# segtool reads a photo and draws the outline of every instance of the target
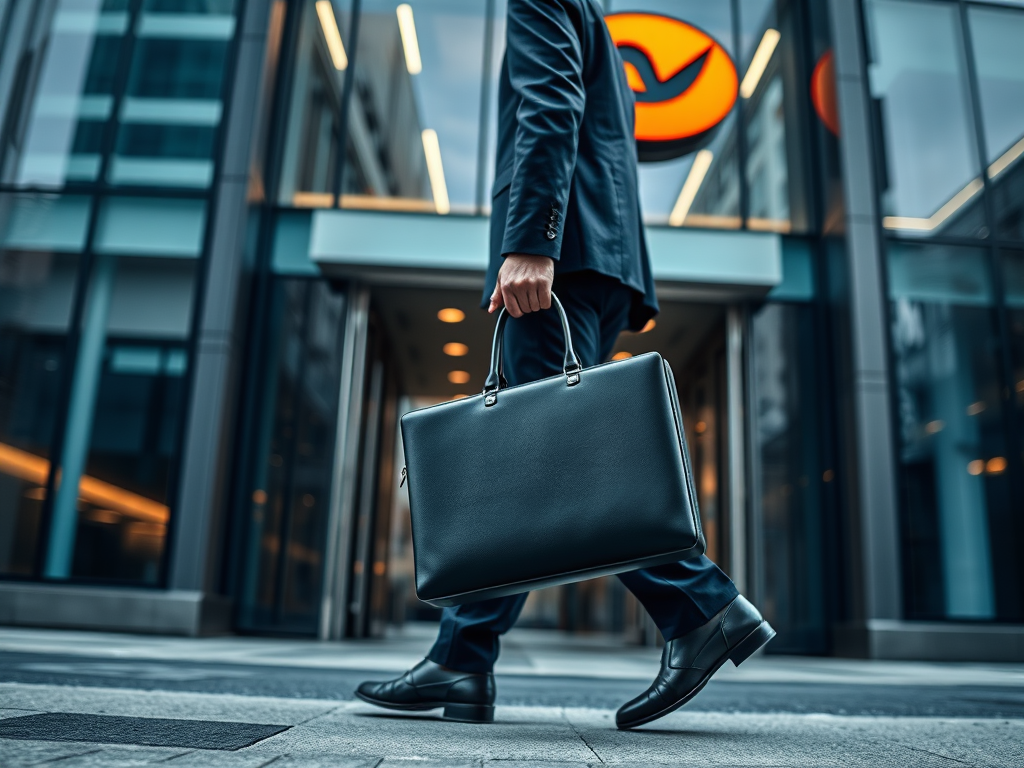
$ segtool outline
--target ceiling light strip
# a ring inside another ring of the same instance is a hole
[[[334,12],[331,0],[318,0],[315,5],[325,40],[335,68],[341,72],[348,67],[348,59]]]
[[[684,222],[713,160],[713,153],[707,149],[702,149],[696,155],[677,200],[669,217],[669,226],[680,227]]]
[[[450,213],[450,204],[444,174],[437,133],[432,129],[424,129],[422,133],[422,139],[426,160],[428,173],[437,214],[444,215]]]
[[[770,61],[781,36],[780,31],[770,28],[765,31],[756,50],[746,73],[740,86],[740,95],[747,100],[753,95]]]
[[[412,75],[418,75],[422,70],[422,64],[412,7],[406,2],[397,7],[396,11],[408,72]]]

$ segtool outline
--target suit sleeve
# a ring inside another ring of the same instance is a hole
[[[515,158],[509,194],[509,204],[501,254],[518,253],[547,256],[557,261],[560,255],[565,214],[577,155],[578,135],[585,104],[582,42],[573,21],[581,22],[578,6],[570,0],[509,0],[508,10],[506,58],[511,86],[520,99],[515,140]]]

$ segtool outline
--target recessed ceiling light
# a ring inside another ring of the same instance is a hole
[[[439,311],[437,315],[438,319],[446,323],[457,323],[463,321],[465,318],[465,314],[462,310],[455,308],[444,308]]]
[[[455,342],[450,342],[443,345],[443,352],[447,355],[455,357],[460,357],[468,354],[469,349],[466,344]]]
[[[466,384],[470,379],[470,375],[468,372],[460,370],[453,370],[448,373],[447,377],[450,382],[456,384]]]

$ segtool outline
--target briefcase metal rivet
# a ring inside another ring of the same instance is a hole
[[[577,384],[580,380],[580,377],[578,373],[574,373],[567,377],[567,384],[570,386]]]
[[[488,407],[496,404],[497,398],[496,393],[488,393],[485,398],[485,406]]]

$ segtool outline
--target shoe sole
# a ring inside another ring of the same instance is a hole
[[[713,676],[730,659],[737,667],[776,636],[776,632],[766,621],[762,621],[757,627],[734,647],[730,652],[723,656],[694,689],[676,702],[655,714],[646,717],[626,724],[616,724],[620,730],[632,729],[658,719],[680,708],[699,694]]]
[[[494,705],[457,704],[442,702],[425,702],[421,704],[396,704],[375,699],[357,691],[355,695],[363,701],[378,707],[395,711],[417,712],[443,708],[442,715],[444,719],[457,722],[482,724],[494,722]]]

